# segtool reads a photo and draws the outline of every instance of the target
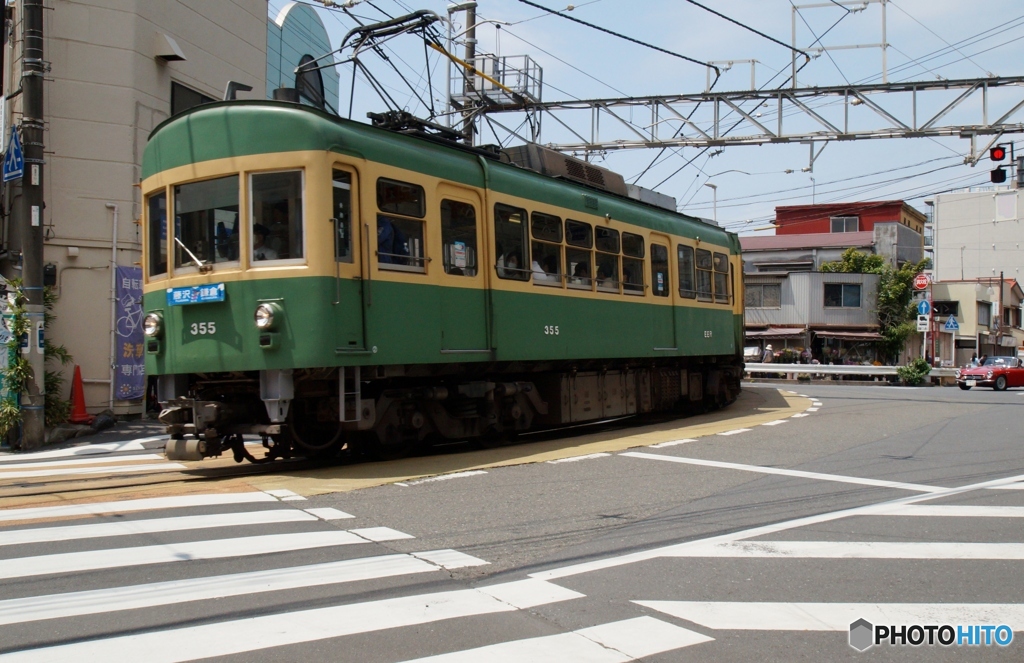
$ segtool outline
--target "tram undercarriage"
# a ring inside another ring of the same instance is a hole
[[[165,449],[168,460],[199,460],[232,451],[235,461],[264,462],[296,456],[331,457],[343,452],[378,459],[398,458],[437,441],[472,440],[484,446],[500,445],[522,432],[639,414],[660,412],[699,413],[729,404],[739,395],[742,367],[733,356],[667,363],[607,362],[567,365],[487,364],[468,371],[465,365],[433,365],[277,370],[255,372],[159,376],[160,419],[171,436]],[[267,453],[258,459],[245,448],[244,435],[260,436]]]

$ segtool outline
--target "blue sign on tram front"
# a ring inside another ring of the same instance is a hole
[[[167,303],[169,306],[221,302],[225,300],[225,283],[214,284],[199,286],[172,288],[167,289]]]

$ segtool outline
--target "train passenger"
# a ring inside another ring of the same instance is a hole
[[[577,262],[574,268],[573,274],[569,281],[573,284],[582,285],[589,285],[590,283],[588,265],[586,262]]]
[[[597,276],[598,286],[604,288],[617,288],[617,284],[613,277],[608,274],[604,265],[599,265]]]
[[[257,261],[264,260],[274,260],[278,259],[278,253],[272,248],[265,244],[267,236],[269,235],[269,229],[263,225],[258,223],[253,225],[253,260]]]
[[[385,264],[409,264],[403,256],[409,255],[405,236],[397,226],[386,216],[378,215],[378,262]]]
[[[515,251],[511,251],[506,254],[499,257],[497,267],[498,275],[504,278],[515,278],[520,277],[520,265],[518,253]]]

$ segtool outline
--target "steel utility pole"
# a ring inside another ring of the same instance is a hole
[[[465,61],[473,68],[464,74],[464,97],[469,99],[475,91],[476,57],[476,14],[477,2],[472,2],[465,3],[467,25],[465,47]],[[473,145],[475,141],[475,117],[471,108],[464,121],[463,129],[467,144]]]
[[[42,0],[23,0],[23,34],[22,87],[24,96],[22,125],[25,171],[22,181],[21,212],[20,217],[22,245],[22,279],[26,302],[25,309],[29,327],[28,356],[33,376],[22,395],[23,438],[22,450],[38,449],[45,443],[44,335],[43,258],[43,201],[44,129],[43,100],[44,71],[43,10]]]

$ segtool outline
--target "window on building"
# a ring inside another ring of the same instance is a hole
[[[195,266],[196,259],[207,265],[237,261],[239,242],[239,175],[232,175],[224,177],[174,186],[174,232],[176,240],[174,250],[174,267],[179,268],[189,265]]]
[[[712,252],[707,250],[698,249],[696,252],[696,291],[698,299],[705,301],[711,301],[713,297],[713,263]]]
[[[332,183],[333,193],[333,206],[332,210],[335,227],[335,258],[337,262],[353,263],[353,254],[351,216],[351,175],[347,172],[335,169],[333,173]]]
[[[252,174],[251,179],[252,203],[252,258],[254,262],[273,260],[291,260],[303,258],[303,217],[302,194],[302,171],[279,172]]]
[[[494,217],[495,221],[495,236],[497,261],[496,268],[499,278],[525,281],[529,280],[531,273],[525,260],[526,256],[527,236],[527,212],[523,209],[513,207],[499,203],[495,205]]]
[[[295,79],[295,87],[299,94],[301,100],[322,109],[325,107],[325,97],[323,80],[321,71],[317,69],[307,69],[306,67],[316,67],[313,56],[307,54],[302,56],[299,62]]]
[[[379,268],[407,271],[425,272],[424,218],[426,206],[424,189],[418,185],[381,178],[377,182],[377,201],[378,209],[387,214],[378,214],[377,221],[378,246],[377,251]]]
[[[561,260],[562,222],[560,218],[556,216],[534,212],[531,217],[531,233],[534,240],[531,245],[531,269],[534,284],[560,286],[562,281]]]
[[[644,294],[644,261],[645,253],[644,238],[638,235],[624,232],[622,236],[622,276],[624,292],[632,294]],[[667,263],[667,250],[662,247],[658,247],[666,252],[664,257]],[[656,246],[652,245],[652,252]]]
[[[679,291],[681,298],[696,298],[694,249],[687,246],[677,245],[678,261],[679,285]]]
[[[977,309],[978,325],[987,327],[991,326],[991,304],[987,302],[977,302]]]
[[[445,272],[452,275],[477,276],[477,236],[475,208],[471,204],[445,199],[441,201],[441,229],[443,249],[443,259]]]
[[[781,308],[781,284],[747,284],[745,287],[745,308]]]
[[[147,233],[148,249],[147,259],[149,276],[163,275],[167,273],[167,255],[168,251],[167,242],[167,196],[165,191],[150,195],[147,199],[148,221],[148,229]]]
[[[719,303],[724,303],[728,304],[730,302],[731,294],[729,287],[729,268],[728,255],[717,252],[713,254],[715,302]]]
[[[861,308],[861,284],[824,284],[824,306],[838,308]]]
[[[212,103],[216,100],[209,96],[180,84],[172,81],[171,86],[171,116],[176,115],[196,106],[208,103]]]
[[[939,301],[937,300],[932,302],[933,311],[935,316],[942,317],[947,317],[951,315],[955,316],[959,316],[959,301]]]
[[[834,233],[859,232],[859,217],[855,216],[836,216],[831,218],[831,232]]]

